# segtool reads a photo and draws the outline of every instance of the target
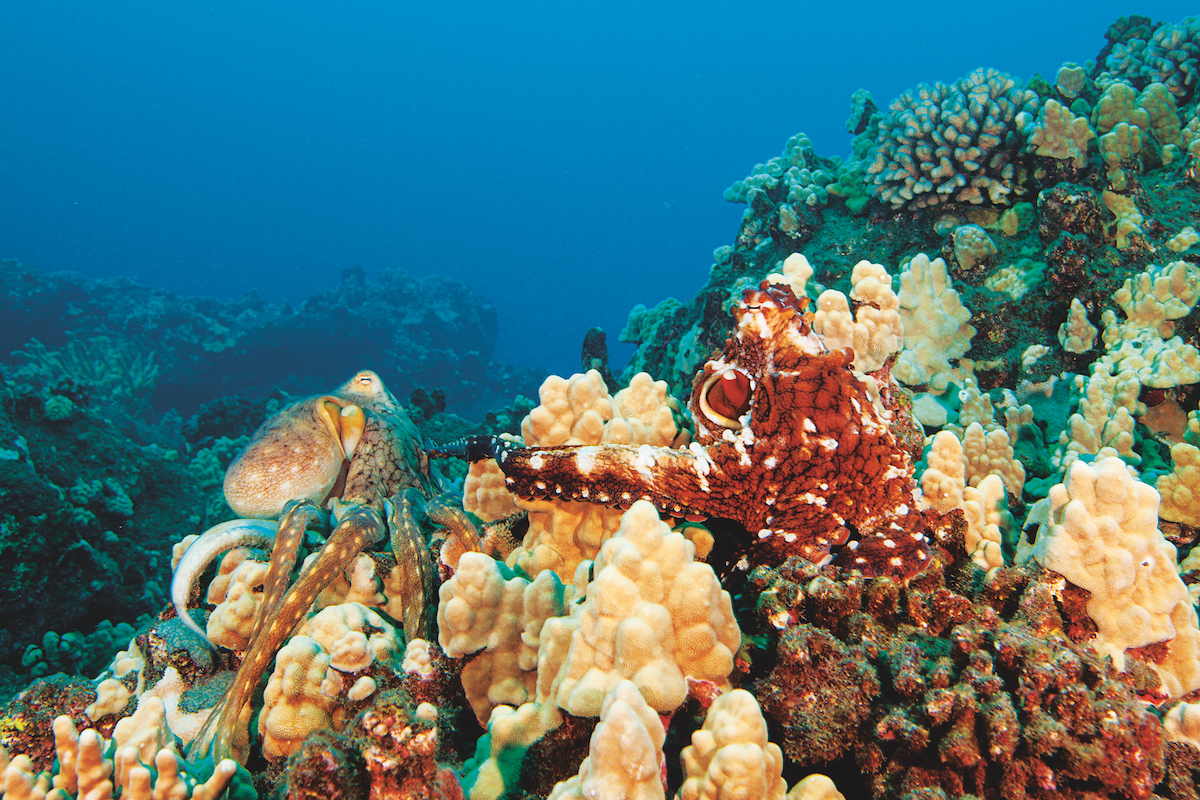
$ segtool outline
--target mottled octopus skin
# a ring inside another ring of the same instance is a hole
[[[190,755],[204,754],[210,746],[216,760],[236,754],[238,736],[248,718],[248,705],[259,682],[278,651],[308,611],[320,591],[345,570],[359,553],[388,537],[383,513],[389,497],[396,496],[401,515],[407,512],[404,490],[413,489],[429,497],[438,491],[417,429],[374,372],[363,371],[330,395],[314,397],[292,404],[264,423],[227,473],[225,488],[261,508],[278,507],[283,513],[275,540],[261,603],[248,648],[233,682],[189,750]],[[286,494],[298,485],[320,486],[330,473],[330,458],[342,446],[348,461],[338,466],[340,490],[339,521],[315,559],[303,570],[289,590],[287,586],[305,530],[324,513],[310,497],[290,504]],[[264,479],[264,464],[277,464],[287,452],[309,455],[291,462],[300,468],[286,474],[299,477],[281,482]],[[350,436],[323,412],[340,408],[338,415],[358,422]],[[206,547],[203,535],[193,546]],[[308,469],[317,477],[305,476]]]
[[[696,425],[696,440],[688,449],[619,445],[520,448],[496,442],[489,448],[475,441],[476,456],[495,455],[511,492],[526,498],[550,498],[623,506],[644,498],[673,516],[712,516],[740,521],[758,540],[751,550],[757,563],[778,563],[794,552],[820,564],[857,532],[858,539],[841,550],[837,561],[868,574],[908,576],[920,571],[930,560],[923,534],[924,521],[916,509],[910,456],[889,429],[891,413],[875,407],[861,378],[853,372],[851,351],[829,352],[810,327],[804,310],[808,298],[797,299],[789,288],[765,284],[747,292],[733,312],[736,324],[721,356],[708,361],[695,380],[690,406]],[[749,396],[726,416],[719,412],[721,390],[712,388],[728,374]]]
[[[277,517],[288,500],[307,499],[319,504],[334,496],[346,500],[378,504],[401,488],[416,487],[428,495],[438,491],[421,448],[421,437],[413,422],[373,371],[363,371],[329,394],[305,398],[285,406],[263,423],[227,471],[224,488],[229,505],[242,517]]]

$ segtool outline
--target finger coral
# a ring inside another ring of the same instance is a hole
[[[868,181],[875,196],[895,208],[926,207],[946,202],[1006,205],[1017,186],[1013,157],[1023,144],[1018,115],[1036,113],[1039,99],[1033,91],[1019,87],[1016,78],[993,69],[979,69],[951,84],[922,84],[894,100],[879,125],[875,148],[867,167]]]

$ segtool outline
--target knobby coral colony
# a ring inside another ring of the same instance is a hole
[[[5,797],[211,796],[244,790],[248,763],[260,791],[376,797],[630,796],[782,798],[788,780],[818,769],[834,774],[843,788],[887,798],[1197,798],[1200,752],[1200,630],[1179,565],[1158,519],[1172,521],[1175,541],[1190,545],[1200,518],[1200,415],[1182,413],[1200,379],[1194,308],[1200,298],[1195,229],[1171,233],[1144,212],[1162,194],[1140,170],[1170,171],[1172,197],[1194,192],[1200,160],[1196,91],[1200,22],[1156,26],[1137,18],[1113,26],[1103,68],[1063,66],[1053,87],[982,69],[949,86],[917,87],[882,113],[860,96],[854,158],[842,164],[816,158],[803,135],[729,194],[749,206],[736,249],[719,258],[711,300],[638,314],[639,362],[684,388],[690,369],[691,440],[665,383],[641,373],[612,398],[598,373],[547,381],[517,440],[476,435],[425,452],[418,431],[374,372],[361,372],[334,392],[291,404],[266,421],[226,473],[225,496],[241,518],[208,530],[179,557],[169,609],[93,684],[34,683],[0,719]],[[950,264],[919,253],[903,269],[898,296],[884,266],[863,260],[850,273],[851,297],[825,290],[809,310],[813,267],[797,251],[831,196],[873,217],[868,231],[835,240],[897,260],[931,229]],[[1063,446],[1043,459],[1028,445],[1047,411],[1073,382],[1080,413],[1058,409]],[[1060,354],[999,318],[1027,320],[1061,307]],[[474,461],[462,496],[441,492],[429,455]],[[1140,429],[1153,423],[1169,437],[1175,469],[1150,486],[1156,444]],[[1005,337],[1021,341],[1022,398],[1001,386]],[[1034,375],[1039,358],[1079,370],[1099,340],[1105,348],[1088,377]],[[1108,268],[1151,256],[1159,244],[1179,258],[1125,277]],[[220,557],[206,624],[194,597],[202,572]],[[837,797],[827,778],[810,774],[787,795]],[[732,322],[686,317],[723,305],[737,279]],[[722,578],[703,559],[714,535],[724,538]],[[1004,506],[1036,499],[1019,531]],[[683,775],[661,769],[666,746],[681,756]],[[1021,258],[969,287],[998,258]],[[723,350],[705,359],[703,346],[728,332]],[[456,776],[443,766],[476,745]],[[927,225],[884,225],[893,212]],[[914,415],[942,431],[927,441]],[[923,391],[916,403],[894,378]],[[299,553],[325,538],[298,568]],[[529,528],[517,547],[505,535]],[[1048,265],[1028,258],[1044,246]]]
[[[780,563],[793,553],[823,564],[837,551],[836,562],[872,575],[911,576],[925,567],[930,557],[925,535],[929,513],[917,511],[911,459],[893,432],[895,406],[887,368],[876,375],[876,396],[853,371],[853,350],[829,351],[811,328],[807,297],[797,299],[789,287],[765,283],[746,293],[733,311],[736,325],[720,357],[708,361],[696,378],[690,404],[697,439],[686,449],[621,445],[518,448],[499,438],[474,438],[438,450],[435,456],[458,451],[474,460],[496,458],[509,490],[521,497],[579,501],[625,507],[640,499],[677,518],[719,517],[738,521],[756,536],[754,563]]]

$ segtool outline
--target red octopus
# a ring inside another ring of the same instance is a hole
[[[764,284],[746,291],[733,313],[735,325],[722,353],[707,362],[694,381],[690,409],[695,419],[696,439],[687,449],[622,445],[521,448],[491,437],[471,437],[439,449],[430,455],[463,455],[472,460],[495,457],[510,490],[521,497],[572,500],[624,507],[642,498],[675,517],[720,517],[740,522],[758,539],[750,549],[753,563],[778,563],[795,552],[818,564],[831,560],[870,575],[912,576],[930,563],[923,516],[916,508],[911,457],[893,432],[893,415],[869,392],[868,383],[852,369],[853,351],[829,351],[810,325],[807,297],[797,298],[788,286]],[[878,378],[887,383],[886,367]]]

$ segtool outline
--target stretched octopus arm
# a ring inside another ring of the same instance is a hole
[[[235,547],[244,546],[266,549],[274,543],[278,525],[272,520],[238,519],[222,523],[209,529],[193,542],[183,555],[173,574],[171,586],[172,603],[179,619],[205,641],[209,641],[205,632],[194,621],[187,612],[187,603],[198,582],[201,575],[217,557]]]
[[[552,448],[505,448],[496,453],[496,459],[505,476],[508,489],[521,497],[571,500],[626,507],[638,500],[648,500],[661,511],[680,517],[718,516],[729,517],[746,501],[736,493],[737,482],[724,472],[699,445],[686,449],[675,449],[662,447],[606,444],[597,446],[568,446]]]

